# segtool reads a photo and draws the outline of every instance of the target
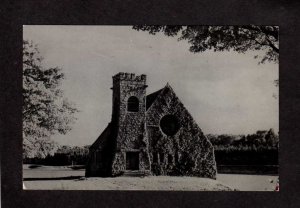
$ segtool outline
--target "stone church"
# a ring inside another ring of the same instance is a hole
[[[112,97],[113,101],[111,121],[95,142],[91,145],[86,168],[86,177],[104,177],[126,175],[162,175],[185,176],[194,176],[211,178],[216,179],[216,166],[213,147],[193,118],[178,98],[169,83],[163,88],[151,94],[146,95],[146,75],[135,76],[135,74],[123,73],[117,73],[113,78]]]

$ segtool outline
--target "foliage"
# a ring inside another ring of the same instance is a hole
[[[24,157],[31,158],[35,157],[40,158],[44,158],[48,156],[49,155],[54,155],[54,154],[58,148],[58,143],[51,140],[47,138],[39,138],[33,137],[30,139],[29,139],[25,137],[23,143],[23,147]]]
[[[275,134],[273,128],[268,131],[258,131],[254,134],[244,135],[213,135],[211,134],[207,135],[214,147],[216,160],[218,167],[221,165],[278,165],[279,136]]]
[[[234,150],[245,150],[243,151],[253,150],[257,151],[258,150],[278,149],[279,143],[279,136],[275,134],[273,129],[268,130],[270,131],[258,131],[254,134],[244,135],[215,135],[211,134],[207,135],[208,138],[211,142],[216,150],[223,150],[228,152]]]
[[[64,134],[71,130],[71,126],[76,119],[74,115],[78,110],[64,97],[63,92],[60,88],[62,80],[65,78],[60,68],[44,68],[42,64],[42,59],[36,45],[27,41],[23,41],[23,141],[24,157],[44,157],[48,154],[52,154],[57,148],[57,144],[49,139],[50,136],[57,133]]]
[[[50,155],[49,154],[45,157],[41,157],[37,156],[33,158],[26,158],[24,162],[25,163],[37,164],[46,165],[85,165],[88,156],[89,150],[89,145],[81,147],[76,146],[72,147],[70,146],[64,145],[62,146],[58,146],[55,151],[54,154]]]
[[[151,34],[155,34],[161,32],[170,37],[178,36],[178,40],[187,40],[190,45],[189,50],[194,53],[203,52],[207,50],[222,51],[229,50],[231,49],[239,53],[243,53],[249,50],[266,50],[265,55],[261,58],[260,63],[264,63],[266,61],[278,63],[279,53],[279,28],[275,26],[256,26],[252,25],[246,26],[156,26],[141,25],[137,26],[133,26],[133,29],[138,30],[147,31]],[[254,57],[258,59],[258,56]]]
[[[64,146],[60,146],[56,152],[56,153],[61,154],[67,154],[72,156],[77,155],[88,155],[90,145],[87,145],[82,147],[76,146],[73,147],[65,145]]]

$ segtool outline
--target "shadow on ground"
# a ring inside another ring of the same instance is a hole
[[[24,178],[23,181],[37,181],[52,180],[73,180],[82,178],[82,176],[70,176],[66,177],[56,177],[40,178]]]

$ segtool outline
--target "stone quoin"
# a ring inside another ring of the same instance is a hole
[[[202,131],[184,106],[168,83],[164,88],[146,96],[146,75],[135,76],[135,74],[123,73],[117,73],[113,78],[112,96],[113,100],[111,121],[96,141],[91,145],[86,166],[86,177],[104,177],[126,175],[134,174],[139,175],[161,175],[184,176],[194,176],[211,178],[216,179],[216,165],[213,147]]]

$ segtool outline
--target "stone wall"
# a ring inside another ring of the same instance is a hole
[[[167,85],[158,96],[147,112],[147,130],[150,144],[149,147],[150,157],[153,175],[183,175],[216,178],[216,166],[213,147],[209,141],[195,122],[192,117],[175,94],[171,87]],[[166,115],[174,115],[178,120],[179,128],[175,135],[167,135],[162,131],[160,123],[161,119]]]
[[[102,133],[90,148],[87,162],[86,167],[86,171],[85,175],[88,177],[95,176],[109,176],[112,174],[111,171],[112,159],[114,154],[115,148],[115,137],[114,130],[115,132],[115,127],[116,126],[111,123],[109,123],[105,130]]]

